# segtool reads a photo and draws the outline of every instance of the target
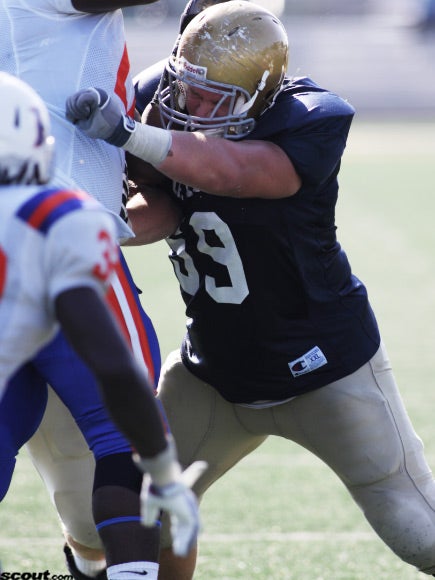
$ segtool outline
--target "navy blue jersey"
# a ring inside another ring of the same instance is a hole
[[[337,175],[354,111],[348,103],[305,78],[287,80],[274,106],[263,115],[248,138],[269,140],[279,145],[288,155],[302,179],[302,187],[295,195],[282,199],[244,199],[216,196],[178,186],[177,195],[183,210],[183,219],[179,231],[167,241],[172,249],[170,255],[186,306],[187,333],[182,345],[183,361],[192,373],[212,385],[229,401],[240,403],[285,399],[323,386],[355,371],[373,356],[380,344],[379,330],[363,284],[352,272],[347,258],[336,237],[335,213],[338,191]]]

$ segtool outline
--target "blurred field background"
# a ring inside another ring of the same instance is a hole
[[[338,237],[348,254],[355,273],[367,284],[401,391],[414,425],[425,443],[427,460],[435,468],[435,281],[434,260],[435,71],[434,42],[397,22],[398,13],[387,9],[393,2],[348,2],[345,6],[364,7],[364,14],[334,13],[331,7],[345,2],[329,0],[323,14],[286,20],[293,41],[292,74],[306,74],[350,100],[358,110],[342,165],[340,197],[337,212]],[[416,580],[424,577],[396,558],[373,533],[339,481],[319,460],[289,442],[271,439],[211,489],[203,502],[203,531],[196,580],[226,580],[264,578],[271,580]],[[65,573],[62,551],[62,539],[56,516],[43,487],[25,453],[21,451],[10,492],[0,507],[0,557],[5,571]],[[159,333],[163,357],[178,345],[184,331],[184,312],[164,242],[148,247],[125,250],[137,283],[143,289],[142,300]],[[130,17],[127,22],[133,73],[168,53],[176,34],[177,18],[145,28],[143,20]],[[383,20],[367,9],[372,5]],[[311,0],[306,6],[322,5]]]

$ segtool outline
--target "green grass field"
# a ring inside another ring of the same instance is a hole
[[[435,279],[434,260],[435,236],[433,224],[435,217],[434,183],[435,123],[384,124],[355,122],[341,170],[341,196],[337,212],[338,236],[349,256],[355,273],[367,284],[402,394],[417,431],[424,440],[429,463],[435,467]],[[268,579],[273,580],[411,580],[424,577],[395,557],[373,533],[341,484],[321,462],[293,444],[277,439],[271,439],[210,490],[203,503],[203,531],[196,580]],[[0,508],[0,556],[6,571],[66,573],[61,552],[62,539],[54,510],[49,503],[44,489],[26,455],[21,452],[11,490]],[[175,278],[166,255],[164,243],[147,248],[128,249],[127,254],[137,282],[143,289],[143,302],[154,321],[160,336],[163,356],[178,345],[183,332],[184,316]]]

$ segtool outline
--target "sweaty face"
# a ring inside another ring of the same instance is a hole
[[[200,88],[201,87],[189,85],[185,87],[185,95],[186,101],[185,106],[188,114],[197,117],[207,118],[218,117],[223,117],[228,115],[230,111],[230,95],[222,95],[222,93]]]
[[[241,87],[207,79],[205,67],[198,67],[182,59],[170,59],[167,65],[165,82],[160,85],[158,95],[158,101],[162,124],[168,129],[177,128],[189,131],[205,131],[216,136],[232,139],[240,139],[254,129],[255,122],[253,118],[248,117],[251,95]]]

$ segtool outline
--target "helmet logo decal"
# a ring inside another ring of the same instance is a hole
[[[185,77],[183,76],[188,76],[200,81],[205,81],[207,78],[207,67],[200,66],[193,64],[188,61],[183,57],[178,59],[179,70],[180,76]]]

